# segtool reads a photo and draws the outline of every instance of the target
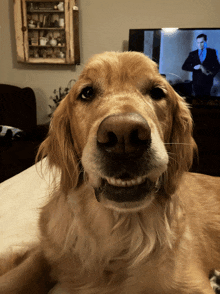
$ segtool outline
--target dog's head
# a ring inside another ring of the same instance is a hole
[[[84,173],[84,181],[93,187],[97,200],[107,207],[121,211],[137,210],[147,206],[159,195],[170,196],[175,192],[182,174],[189,169],[192,163],[194,143],[192,136],[192,120],[187,106],[183,98],[178,95],[164,78],[160,75],[156,64],[143,54],[131,52],[121,53],[108,52],[94,56],[85,67],[78,80],[54,113],[48,137],[42,144],[39,153],[48,156],[49,163],[58,167],[61,171],[61,189],[66,192],[83,182],[79,174]]]

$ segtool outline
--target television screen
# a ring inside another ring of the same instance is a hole
[[[131,29],[129,32],[129,50],[142,52],[158,63],[160,74],[164,75],[166,78],[179,94],[185,96],[190,102],[194,101],[194,103],[220,106],[220,67],[219,63],[220,45],[220,29],[187,29],[166,28],[162,29]]]

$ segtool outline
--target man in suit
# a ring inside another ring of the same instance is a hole
[[[214,77],[218,72],[220,68],[216,51],[215,49],[207,48],[207,35],[201,34],[196,37],[197,45],[198,49],[194,51],[190,52],[188,57],[185,61],[182,67],[183,70],[190,71],[193,73],[193,90],[196,98],[208,98],[210,95],[211,89],[213,85],[213,81]]]

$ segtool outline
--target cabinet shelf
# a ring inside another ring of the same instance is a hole
[[[35,63],[44,64],[67,64],[66,59],[64,58],[29,58],[28,64],[29,63],[33,63],[37,64]]]
[[[39,31],[47,30],[54,31],[65,31],[65,28],[62,28],[56,27],[57,28],[53,27],[49,28],[51,27],[34,28],[29,28],[28,26],[28,30]]]
[[[64,11],[58,10],[54,10],[50,9],[52,10],[48,9],[39,9],[37,10],[28,10],[27,12],[28,14],[31,13],[29,14],[33,13],[31,14],[42,13],[54,13],[56,14],[59,13],[57,14],[64,13]]]
[[[16,41],[17,57],[18,62],[30,63],[75,64],[80,64],[79,36],[79,13],[77,0],[62,0],[58,1],[48,0],[14,0],[14,20]],[[52,46],[51,44],[46,45],[39,45],[45,43],[41,40],[44,38],[48,40],[52,38],[63,45]],[[54,9],[57,4],[59,9]],[[59,6],[61,3],[61,9]]]
[[[67,46],[63,45],[58,45],[54,46],[50,45],[29,45],[30,48],[34,47],[45,48],[43,47],[50,48],[64,48]]]

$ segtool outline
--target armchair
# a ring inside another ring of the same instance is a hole
[[[37,126],[36,109],[36,100],[34,91],[30,87],[23,88],[23,89],[13,85],[0,84],[0,182],[1,182],[19,173],[34,164],[38,146],[42,141],[46,135],[48,128],[47,126]]]

